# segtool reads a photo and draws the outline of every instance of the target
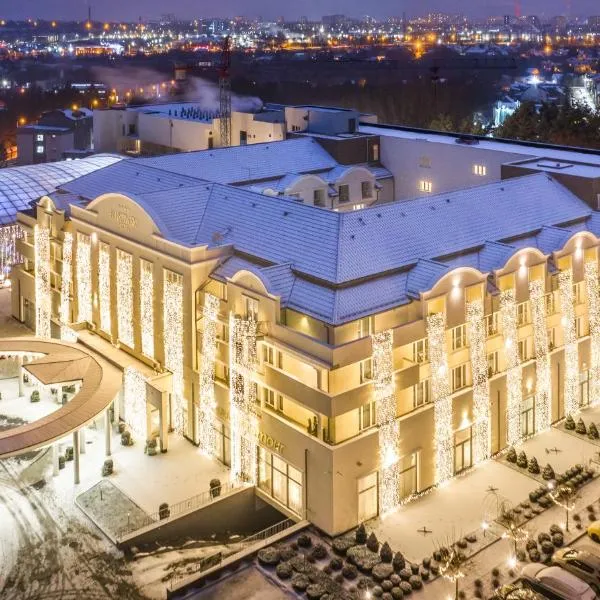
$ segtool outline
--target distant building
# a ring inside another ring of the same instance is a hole
[[[322,17],[322,24],[326,27],[331,29],[339,27],[346,21],[346,16],[342,14],[336,14],[332,15],[326,15]]]
[[[520,106],[520,102],[508,96],[506,96],[496,102],[493,109],[493,127],[500,127],[509,117],[513,115]]]

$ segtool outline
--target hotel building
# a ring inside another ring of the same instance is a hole
[[[488,140],[473,140],[364,123],[358,132],[341,135],[307,135],[276,143],[119,162],[61,186],[17,217],[25,236],[17,243],[24,262],[12,272],[12,314],[44,336],[75,338],[96,350],[124,371],[124,386],[115,410],[142,437],[160,436],[162,449],[167,451],[169,435],[182,435],[230,467],[232,476],[256,485],[257,493],[289,514],[308,519],[328,534],[337,534],[402,503],[600,399],[600,294],[599,281],[600,213],[596,212],[600,162],[598,154]],[[339,204],[346,184],[368,199],[361,210],[345,210]],[[322,189],[334,203],[321,207],[306,190]],[[353,165],[341,160],[359,147],[372,149]],[[290,180],[300,187],[290,192]]]

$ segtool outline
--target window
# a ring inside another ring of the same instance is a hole
[[[473,164],[473,174],[477,176],[486,176],[487,174],[487,167],[484,165],[475,164],[474,166]]]
[[[488,377],[491,377],[499,372],[499,357],[498,350],[488,355],[487,359],[488,363]]]
[[[555,328],[551,328],[547,330],[548,342],[548,347],[549,351],[550,351],[554,350],[556,346],[555,333]]]
[[[348,183],[343,185],[338,186],[338,192],[339,196],[338,199],[339,203],[345,203],[349,202],[350,198],[350,191]]]
[[[529,350],[530,346],[529,342],[529,338],[522,339],[524,340],[519,340],[518,344],[519,356],[521,362],[529,360],[530,356]]]
[[[361,384],[372,380],[373,378],[372,359],[366,359],[360,363],[360,382]]]
[[[431,158],[427,156],[421,156],[419,160],[419,166],[422,168],[431,168]]]
[[[362,406],[358,409],[359,413],[359,431],[362,431],[376,425],[376,402],[372,402]]]
[[[432,181],[422,180],[419,183],[419,190],[420,192],[431,193],[432,191]]]
[[[518,326],[522,326],[527,324],[530,322],[529,307],[529,302],[524,302],[517,305],[517,320]]]
[[[576,317],[575,321],[576,335],[578,338],[586,335],[585,324],[584,317],[580,316],[581,317]]]
[[[485,317],[486,321],[486,328],[487,336],[490,337],[497,335],[499,331],[498,322],[498,313],[493,313]]]
[[[467,367],[466,363],[455,367],[452,371],[452,377],[453,391],[459,390],[467,386]]]
[[[42,134],[37,134],[36,137],[36,141],[39,142],[43,142],[44,140],[44,135]]]
[[[43,154],[44,152],[44,146],[42,145],[37,145],[36,148],[36,153],[39,154]]]
[[[267,364],[274,365],[275,365],[275,351],[273,347],[271,346],[264,345],[263,348],[263,362]]]
[[[372,145],[372,161],[374,162],[378,162],[379,160],[379,144],[376,143]]]
[[[245,314],[247,319],[251,318],[258,322],[259,304],[257,299],[248,296],[244,296],[245,306]]]
[[[373,193],[373,187],[371,182],[369,181],[363,181],[361,184],[361,188],[362,198],[364,199],[368,199],[372,197]]]
[[[416,408],[428,403],[431,401],[431,396],[430,394],[431,390],[430,379],[418,383],[413,386],[413,407]]]
[[[583,303],[584,299],[584,282],[579,282],[574,284],[573,288],[573,292],[574,300],[575,304],[579,304]]]
[[[213,149],[214,147],[214,138],[211,136],[209,136],[208,139],[208,149]]]
[[[283,398],[281,394],[278,394],[273,390],[267,388],[263,388],[263,401],[265,406],[279,412],[283,412]]]
[[[259,488],[298,515],[302,514],[303,500],[303,473],[274,454],[259,446]]]
[[[230,376],[229,372],[229,368],[221,363],[215,361],[215,379],[216,379],[228,385]]]
[[[466,325],[465,324],[459,326],[452,329],[452,350],[457,350],[463,348],[467,345],[467,336]]]
[[[321,189],[315,189],[313,192],[313,202],[314,206],[321,207],[325,207],[325,190]]]
[[[413,343],[413,362],[420,363],[428,362],[429,358],[429,347],[428,340],[429,339],[425,338]]]
[[[399,474],[399,486],[400,498],[404,499],[414,494],[418,491],[417,484],[418,456],[417,451],[400,459],[398,465],[400,473]]]
[[[248,137],[247,135],[247,131],[240,130],[240,145],[247,145],[247,141]]]
[[[556,311],[555,298],[553,293],[550,293],[545,296],[546,308],[546,315],[548,316],[553,315]]]
[[[373,332],[373,317],[366,317],[357,321],[358,329],[358,339],[371,335]]]
[[[352,205],[352,210],[355,211],[364,209],[367,206],[363,203],[360,203]]]
[[[375,472],[358,480],[358,518],[359,522],[363,522],[375,517],[378,513],[378,473]]]
[[[348,122],[348,129],[349,133],[355,133],[357,128],[357,120],[355,119],[349,119]]]

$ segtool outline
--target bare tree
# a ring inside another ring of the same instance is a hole
[[[440,547],[438,550],[440,555],[440,574],[446,579],[455,585],[455,600],[459,599],[459,580],[465,577],[465,566],[469,559],[453,543],[452,545]]]
[[[575,509],[576,501],[579,497],[575,489],[567,485],[559,485],[554,491],[549,493],[549,495],[555,504],[565,509],[566,522],[565,527],[566,531],[569,531],[569,513]]]
[[[502,502],[500,509],[500,514],[498,521],[506,530],[504,536],[512,541],[514,546],[514,553],[516,557],[518,548],[518,544],[527,540],[528,538],[528,532],[522,525],[521,520],[521,516],[513,510],[512,506],[507,502]]]

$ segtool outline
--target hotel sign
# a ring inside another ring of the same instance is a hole
[[[118,226],[122,230],[129,232],[137,227],[137,218],[130,214],[130,209],[127,205],[119,204],[117,209],[111,209],[110,213],[110,217]]]

